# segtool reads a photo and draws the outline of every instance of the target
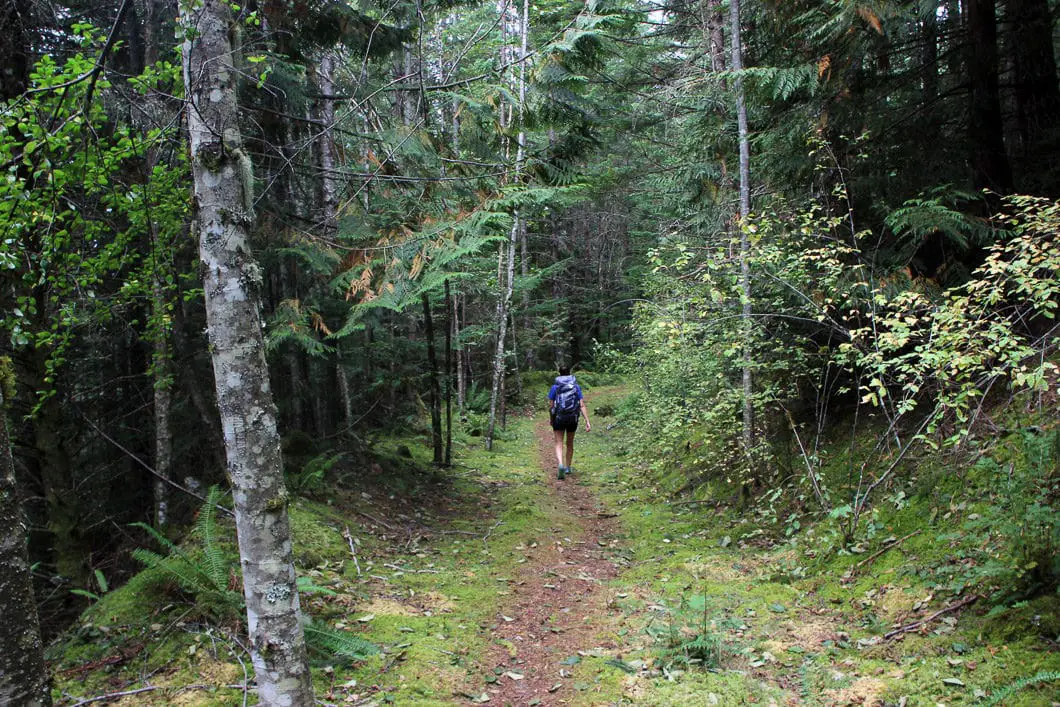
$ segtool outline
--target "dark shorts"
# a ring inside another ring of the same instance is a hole
[[[576,417],[572,419],[564,419],[552,418],[550,421],[553,430],[574,433],[577,429],[579,419]]]

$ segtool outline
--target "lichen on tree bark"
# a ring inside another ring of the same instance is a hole
[[[205,0],[200,4],[181,4],[182,24],[193,29],[183,46],[183,64],[187,103],[187,116],[208,327],[217,397],[232,488],[251,649],[261,705],[309,705],[314,703],[301,622],[275,408],[268,377],[260,313],[260,272],[250,252],[248,227],[252,219],[252,173],[242,148],[236,90],[235,48],[230,44],[229,29],[233,21],[228,5],[218,0]]]

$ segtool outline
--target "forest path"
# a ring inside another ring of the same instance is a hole
[[[491,633],[493,647],[486,659],[498,681],[488,691],[493,705],[555,705],[569,703],[573,692],[570,665],[579,660],[578,653],[595,647],[600,625],[607,613],[608,597],[603,585],[618,574],[618,568],[611,558],[618,529],[614,516],[606,512],[589,487],[581,482],[578,472],[564,480],[557,480],[552,430],[544,419],[535,425],[540,471],[548,479],[547,488],[554,514],[565,515],[577,532],[549,538],[526,550],[531,558],[521,566],[514,583],[514,601],[498,611],[496,627]],[[575,461],[579,458],[576,444]]]

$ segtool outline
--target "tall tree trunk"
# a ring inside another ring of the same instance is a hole
[[[82,535],[82,511],[80,498],[74,485],[73,466],[64,432],[66,425],[58,391],[41,403],[33,419],[34,452],[44,490],[48,529],[52,540],[52,557],[56,573],[78,587],[85,586],[90,576],[86,562],[87,553]],[[25,378],[32,391],[46,390],[51,386],[45,383],[47,352],[43,350],[30,351],[33,375]]]
[[[525,220],[521,224],[519,237],[520,241],[520,273],[524,283],[528,280],[530,260],[528,242],[528,229]],[[521,302],[522,312],[522,326],[527,333],[531,330],[530,301],[530,290],[524,286]],[[534,347],[530,346],[527,350],[525,360],[527,370],[533,370],[536,366]],[[516,336],[515,324],[513,320],[512,324],[513,334],[513,355]],[[515,357],[517,376],[520,369],[518,357]]]
[[[341,340],[336,344],[335,364],[336,374],[339,388],[340,400],[342,407],[343,420],[342,427],[345,432],[352,432],[352,427],[354,423],[353,414],[353,404],[349,379],[349,375],[343,362],[342,345]]]
[[[511,346],[512,360],[516,362],[515,370],[516,390],[517,399],[522,400],[523,392],[521,377],[518,362],[517,342],[516,331],[515,316],[510,316],[510,324],[512,336]]]
[[[152,328],[153,344],[152,370],[154,379],[155,452],[154,459],[156,475],[153,482],[154,498],[154,523],[157,528],[164,528],[168,523],[168,504],[169,486],[166,480],[170,479],[172,467],[172,434],[170,423],[172,392],[172,364],[169,340],[171,326],[164,288],[157,275],[152,292],[152,303],[154,324]]]
[[[196,373],[197,367],[192,364],[182,366],[181,386],[187,393],[198,415],[202,425],[201,429],[195,430],[193,434],[205,436],[208,456],[216,464],[211,464],[210,468],[218,468],[224,465],[224,441],[221,434],[216,405],[209,397],[209,388],[203,389],[201,377]],[[185,332],[188,325],[187,304],[178,294],[178,302],[173,311],[174,319],[172,330],[175,350],[191,355],[204,352],[209,346],[201,340],[201,332],[196,332],[196,339],[189,339]]]
[[[317,87],[320,97],[317,104],[316,118],[323,126],[318,144],[319,155],[318,159],[321,171],[320,188],[321,222],[323,234],[329,238],[333,237],[337,229],[337,218],[340,186],[336,171],[336,146],[334,137],[335,121],[334,96],[334,56],[329,52],[325,52],[321,57],[316,71]]]
[[[485,444],[487,450],[491,451],[500,402],[502,398],[505,368],[505,348],[509,308],[513,291],[516,242],[516,237],[518,226],[518,211],[511,229],[506,249],[507,263],[503,276],[498,278],[502,292],[497,309],[497,330],[496,347],[493,363],[490,407]],[[501,251],[502,260],[505,253]]]
[[[701,24],[704,41],[707,46],[711,64],[711,71],[716,72],[723,72],[726,66],[723,29],[724,22],[721,10],[721,0],[703,0],[700,7],[701,15]]]
[[[969,142],[973,184],[978,189],[987,188],[1003,194],[1012,191],[1012,175],[1005,149],[999,87],[996,12],[994,0],[965,0],[969,59],[968,72],[970,85],[969,114]]]
[[[312,416],[313,424],[312,435],[317,438],[324,437],[330,434],[332,430],[329,417],[330,406],[328,404],[330,397],[327,393],[334,389],[330,382],[330,368],[317,358],[307,356],[302,358],[306,361],[307,375],[307,389],[312,401]]]
[[[500,388],[498,398],[498,411],[497,416],[499,420],[501,430],[506,430],[506,422],[507,406],[506,408],[507,395],[506,386],[507,380],[506,359],[502,364],[502,369],[500,377]]]
[[[749,150],[748,125],[743,79],[740,73],[743,67],[739,0],[730,0],[730,13],[731,67],[736,74],[734,86],[738,123],[739,157],[739,177],[740,277],[743,348],[743,360],[742,381],[743,405],[742,436],[745,452],[750,460],[755,445],[752,367],[752,351],[751,340],[753,332],[750,279],[750,246],[746,221],[750,213]]]
[[[22,95],[26,89],[32,62],[30,47],[30,18],[33,5],[31,0],[7,0],[0,5],[0,99],[9,100]]]
[[[921,56],[922,88],[923,102],[925,106],[932,106],[938,95],[938,26],[936,8],[931,7],[924,18],[921,25]]]
[[[455,323],[453,300],[451,295],[449,282],[447,278],[444,282],[444,304],[446,312],[445,357],[444,395],[446,410],[446,422],[444,464],[448,468],[452,463],[452,387],[453,359],[453,343]]]
[[[37,609],[33,593],[32,578],[26,541],[27,533],[17,490],[11,446],[7,424],[7,402],[6,380],[11,374],[10,361],[0,359],[0,614],[4,617],[0,625],[0,704],[33,707],[51,704],[49,677],[44,658]]]
[[[491,389],[491,403],[485,443],[487,449],[492,449],[493,438],[498,409],[498,399],[502,394],[505,370],[505,341],[510,305],[514,287],[515,257],[521,225],[520,211],[516,210],[513,214],[513,223],[507,248],[507,257],[506,278],[498,277],[499,285],[502,291],[497,313],[497,344],[493,367],[493,383]],[[521,47],[520,58],[518,119],[520,128],[517,139],[517,151],[515,160],[514,177],[515,181],[519,181],[525,152],[525,134],[523,120],[526,92],[525,69],[527,53],[528,29],[528,0],[524,0],[520,26],[520,37]],[[501,110],[503,116],[504,110],[503,104]]]
[[[442,427],[441,416],[441,398],[432,314],[428,295],[424,292],[421,297],[424,312],[425,332],[427,343],[427,352],[430,395],[429,393],[432,436],[433,460],[434,465],[440,465],[444,462],[443,453]]]
[[[280,398],[282,400],[286,399],[287,404],[285,420],[286,429],[305,431],[307,427],[307,417],[305,404],[307,385],[303,366],[305,357],[301,348],[295,343],[288,343],[284,345],[283,361],[287,371],[286,381],[287,395]],[[297,276],[292,273],[293,266],[281,259],[277,266],[280,271],[280,284],[283,299],[298,302],[297,306],[301,306],[297,296],[298,292],[295,282]],[[294,198],[293,188],[290,195]]]
[[[465,296],[461,294],[454,299],[453,310],[453,321],[454,339],[456,343],[456,362],[457,388],[457,409],[461,420],[466,420],[465,408],[467,384],[466,369],[466,347],[460,344],[461,322],[461,306]]]
[[[183,45],[183,65],[189,138],[206,309],[216,388],[231,482],[250,639],[250,652],[256,675],[259,701],[265,705],[313,705],[314,699],[300,614],[279,438],[261,330],[260,271],[251,254],[249,241],[253,188],[249,158],[243,151],[237,102],[237,71],[229,30],[234,22],[227,3],[216,0],[180,4],[181,22],[189,31]]]
[[[1008,21],[1013,35],[1006,44],[1010,45],[1015,77],[1016,127],[1022,155],[1035,159],[1034,148],[1044,138],[1055,137],[1060,127],[1060,85],[1057,80],[1057,66],[1053,41],[1053,19],[1047,0],[1008,0]]]

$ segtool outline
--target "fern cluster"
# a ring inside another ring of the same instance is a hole
[[[145,531],[165,550],[166,555],[142,547],[133,551],[133,557],[146,567],[129,582],[138,589],[176,587],[191,598],[197,610],[205,618],[219,621],[237,618],[243,611],[243,598],[241,592],[232,589],[230,579],[234,562],[221,544],[216,511],[220,493],[215,485],[209,491],[191,533],[201,546],[195,550],[183,549],[154,528],[144,523],[133,524]]]
[[[215,622],[237,621],[241,618],[244,606],[243,596],[235,579],[236,559],[226,552],[218,525],[217,512],[220,491],[215,485],[209,491],[190,535],[200,547],[190,550],[178,546],[151,526],[141,523],[134,524],[144,530],[165,550],[165,554],[142,548],[133,551],[133,556],[146,568],[129,581],[136,591],[174,587],[187,595],[203,619]],[[307,615],[304,627],[306,643],[311,655],[322,661],[347,663],[364,659],[380,652],[379,648],[363,638],[343,631],[315,625]],[[333,595],[333,590],[314,584],[311,578],[301,576],[297,581],[299,593]],[[318,458],[314,460],[322,470],[342,456],[337,455],[330,460]]]

